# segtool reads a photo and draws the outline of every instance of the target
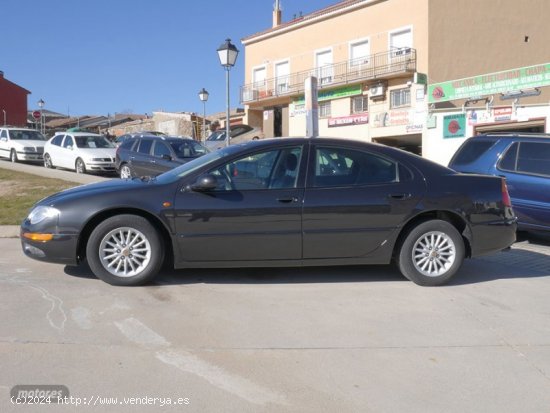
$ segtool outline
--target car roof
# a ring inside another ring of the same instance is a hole
[[[498,132],[494,133],[487,133],[474,136],[469,139],[498,140],[518,140],[516,139],[529,140],[546,139],[550,139],[550,134],[541,133],[513,132]]]

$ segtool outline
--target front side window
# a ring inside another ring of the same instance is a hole
[[[166,145],[165,143],[158,141],[155,144],[154,149],[154,153],[153,151],[154,156],[162,158],[163,156],[167,156],[171,157],[172,156],[170,150]]]
[[[315,152],[315,169],[313,179],[313,187],[329,187],[350,186],[391,183],[399,181],[398,166],[395,162],[371,153],[357,150],[344,148],[318,147]]]
[[[395,108],[406,107],[410,106],[411,101],[410,96],[410,89],[408,88],[393,90],[390,93],[391,104],[391,108]]]
[[[207,152],[206,148],[196,142],[192,140],[184,140],[180,141],[171,141],[170,145],[176,154],[177,157],[182,158],[192,158],[203,155]]]
[[[66,136],[64,141],[63,143],[63,147],[66,148],[70,148],[74,147],[74,142],[72,137],[70,136]]]
[[[237,190],[235,191],[248,190],[275,189],[296,188],[302,149],[301,147],[293,147],[277,150],[273,150],[262,152],[247,156],[223,165],[209,172],[217,178],[218,184],[217,190],[222,191]]]
[[[139,144],[137,152],[140,153],[145,154],[149,154],[153,143],[154,142],[150,139],[141,139],[140,143]]]

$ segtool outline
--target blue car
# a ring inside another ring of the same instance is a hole
[[[450,168],[460,172],[486,174],[505,177],[514,210],[518,218],[518,229],[529,231],[535,230],[550,231],[550,134],[502,133],[480,135],[467,139],[457,151],[449,164]]]

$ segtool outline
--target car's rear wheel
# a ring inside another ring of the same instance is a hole
[[[120,178],[123,179],[127,179],[132,177],[132,172],[131,167],[127,164],[122,164],[120,167]]]
[[[84,161],[80,158],[78,158],[75,163],[75,172],[81,174],[87,173],[86,172],[86,167]]]
[[[129,286],[141,285],[151,280],[158,272],[163,262],[164,256],[164,247],[162,238],[157,231],[148,220],[140,216],[132,215],[117,215],[104,221],[96,227],[90,236],[86,247],[87,261],[93,273],[102,280],[112,285]]]
[[[460,234],[454,226],[444,220],[429,220],[421,223],[409,231],[401,245],[398,256],[398,266],[404,276],[418,285],[429,286],[441,285],[447,282],[459,269],[464,259],[465,251],[464,243]]]
[[[18,162],[18,157],[15,149],[12,149],[10,152],[10,161],[14,163]]]
[[[53,166],[50,155],[46,153],[45,155],[44,153],[44,166],[47,168],[53,168]]]

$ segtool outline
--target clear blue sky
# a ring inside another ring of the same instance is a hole
[[[240,106],[238,92],[244,81],[244,48],[240,42],[242,38],[271,27],[274,0],[158,0],[154,1],[138,0],[2,0],[0,7],[1,24],[0,67],[6,78],[33,92],[28,99],[29,110],[37,107],[37,101],[42,98],[46,103],[46,109],[78,116],[89,114],[105,115],[117,112],[150,113],[155,110],[201,112],[203,108],[197,93],[204,86],[210,93],[206,113],[225,111],[225,74],[218,60],[216,50],[228,36],[240,51],[237,63],[231,72],[231,107]],[[338,0],[282,0],[283,21],[287,21],[300,12],[307,14],[338,2]]]

